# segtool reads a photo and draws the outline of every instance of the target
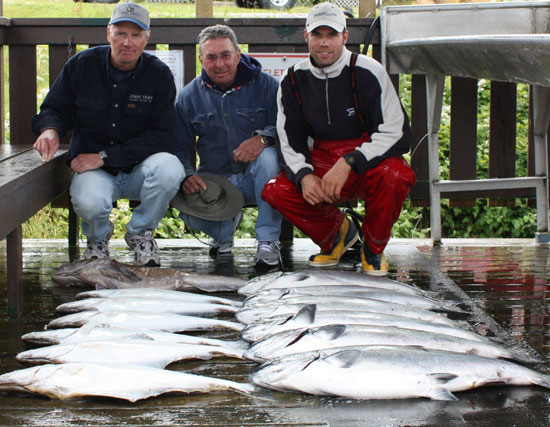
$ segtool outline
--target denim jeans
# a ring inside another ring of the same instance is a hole
[[[269,241],[278,240],[280,235],[282,216],[260,197],[266,182],[281,172],[275,147],[266,147],[254,162],[250,163],[244,173],[234,174],[229,177],[230,181],[242,191],[244,197],[245,205],[256,205],[258,209],[257,221],[255,226],[256,240],[261,241]],[[207,220],[181,213],[180,217],[191,230],[203,232],[211,237],[219,244],[225,244],[231,242],[233,235],[233,219],[222,221]]]
[[[120,199],[140,200],[140,205],[133,210],[132,216],[126,227],[129,233],[135,234],[148,229],[154,230],[160,221],[166,213],[169,203],[176,193],[185,174],[183,166],[177,157],[168,153],[157,153],[150,156],[138,165],[129,173],[121,172],[114,176],[101,169],[90,170],[80,174],[74,173],[70,189],[71,199],[75,212],[82,220],[82,230],[87,239],[98,242],[105,239],[109,232],[109,216],[113,206],[113,202]]]

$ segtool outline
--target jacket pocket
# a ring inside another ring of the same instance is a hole
[[[102,117],[105,117],[106,111],[108,111],[108,100],[104,97],[98,97],[86,95],[78,95],[75,102],[76,107],[75,116],[75,124],[88,124],[91,122],[96,123],[101,120]]]
[[[265,127],[264,123],[265,123],[267,116],[267,110],[262,107],[252,107],[254,108],[238,109],[236,111],[237,119],[251,125],[257,126],[261,128]]]
[[[216,121],[215,123],[216,115],[216,111],[211,111],[199,114],[192,118],[191,122],[196,134],[200,136],[205,134],[205,129],[209,129],[216,126]]]

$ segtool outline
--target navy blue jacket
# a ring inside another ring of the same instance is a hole
[[[175,116],[174,103],[176,91],[173,76],[168,66],[155,56],[144,52],[141,56],[129,82],[123,91],[111,78],[113,67],[110,62],[110,46],[101,46],[84,50],[73,57],[66,63],[62,71],[55,81],[40,108],[40,113],[32,118],[32,130],[37,137],[44,129],[53,128],[57,130],[61,139],[68,130],[73,129],[68,155],[67,164],[76,156],[83,153],[97,153],[104,149],[108,159],[108,171],[115,173],[121,170],[128,172],[135,166],[151,155],[160,152],[166,152],[176,155],[183,164],[184,157],[175,137]]]

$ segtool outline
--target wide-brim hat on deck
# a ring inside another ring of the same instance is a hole
[[[183,213],[193,216],[208,220],[219,221],[227,220],[235,217],[242,208],[244,203],[244,198],[240,190],[225,178],[215,175],[200,175],[206,184],[207,189],[190,195],[185,195],[180,189],[172,200],[171,205]]]

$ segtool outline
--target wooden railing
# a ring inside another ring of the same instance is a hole
[[[37,65],[36,54],[38,45],[47,45],[49,50],[49,72],[51,84],[69,57],[75,54],[77,45],[94,45],[105,44],[107,19],[96,18],[92,19],[7,19],[0,19],[0,44],[7,46],[9,53],[9,77],[10,144],[30,144],[34,138],[30,129],[30,118],[36,111],[36,81]],[[247,45],[250,52],[307,52],[303,34],[304,18],[269,18],[231,19],[205,18],[200,19],[152,19],[152,31],[149,49],[154,49],[156,45],[168,45],[168,49],[178,49],[184,51],[184,79],[186,83],[196,77],[197,63],[196,39],[200,30],[206,26],[218,23],[229,24],[235,31],[240,43]],[[452,179],[475,179],[477,167],[477,83],[475,79],[461,78],[452,78],[451,113],[450,174]],[[490,134],[499,144],[491,144],[490,161],[490,177],[515,177],[516,91],[515,84],[494,82],[491,86],[491,105]],[[410,115],[413,132],[413,155],[411,162],[419,183],[412,189],[411,198],[421,201],[428,199],[427,173],[428,169],[427,145],[424,138],[427,132],[426,115],[425,82],[423,76],[412,76],[412,98]],[[373,20],[369,18],[348,20],[350,35],[347,46],[352,50],[360,51]],[[453,199],[470,199],[478,197],[505,198],[533,196],[534,192],[530,188],[511,191],[453,193]],[[373,45],[372,54],[376,59],[380,59],[380,36],[377,32],[372,41]],[[394,76],[394,83],[398,84],[398,76]]]
[[[44,45],[48,46],[49,78],[51,84],[69,57],[75,54],[79,45],[91,46],[105,44],[107,19],[14,19],[0,18],[0,44],[6,48],[9,61],[9,143],[13,146],[28,146],[35,141],[30,128],[30,119],[37,110],[37,46]],[[307,47],[304,38],[304,19],[263,19],[226,19],[203,18],[199,19],[153,19],[149,50],[161,45],[184,52],[184,81],[188,84],[197,74],[196,38],[205,26],[221,23],[229,25],[235,30],[240,43],[247,45],[249,52],[307,52]],[[477,80],[464,78],[452,78],[451,90],[450,179],[475,179],[477,168]],[[491,177],[515,177],[516,111],[516,88],[515,84],[494,82],[491,86],[491,110],[490,125],[491,141],[489,173]],[[427,133],[426,116],[426,92],[424,76],[412,76],[412,92],[410,114],[413,133],[413,143],[411,164],[417,175],[417,183],[410,194],[417,204],[428,205],[428,147],[424,140]],[[9,304],[19,313],[22,309],[21,242],[21,225],[12,232],[5,230],[13,250],[10,276],[14,278],[8,285],[15,290]],[[462,194],[452,192],[456,204],[478,197],[505,198],[535,196],[531,189],[501,191],[472,191]],[[373,21],[369,18],[348,20],[349,35],[348,46],[352,51],[360,51]],[[375,32],[371,53],[374,58],[380,59],[380,34]],[[72,214],[69,240],[75,244],[78,226]],[[28,212],[16,221],[22,223],[28,219]],[[0,100],[4,99],[4,85],[0,85]],[[392,76],[394,83],[398,86],[399,76]],[[55,183],[45,182],[44,187],[53,187]],[[65,191],[56,187],[55,191]],[[26,194],[18,194],[24,199]]]

